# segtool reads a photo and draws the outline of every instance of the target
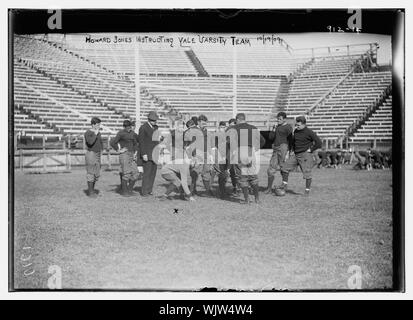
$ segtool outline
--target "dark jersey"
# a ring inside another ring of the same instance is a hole
[[[110,143],[113,149],[117,150],[119,149],[118,144],[119,142],[120,147],[122,148],[126,148],[129,150],[127,151],[135,152],[137,149],[138,144],[137,139],[137,134],[133,131],[128,132],[127,130],[123,129],[122,128],[112,140]]]
[[[311,152],[316,151],[314,150],[321,148],[322,144],[321,140],[318,137],[312,130],[307,127],[305,127],[305,128],[301,130],[297,130],[297,128],[294,132],[293,143],[293,149],[295,153],[301,153],[307,151],[309,148]]]
[[[103,149],[103,143],[100,132],[96,135],[92,130],[87,130],[85,133],[85,138],[86,146],[88,151],[101,152]]]
[[[286,124],[276,126],[275,131],[271,131],[269,134],[269,138],[270,140],[274,140],[273,144],[273,148],[279,147],[281,144],[285,144],[290,145],[291,143],[293,130],[291,126],[287,123],[284,123]]]
[[[237,163],[241,163],[241,154],[246,151],[242,149],[247,149],[250,156],[253,149],[257,151],[265,144],[265,140],[260,133],[258,129],[254,126],[247,123],[240,123],[228,128],[227,132],[228,138],[227,137],[228,144],[228,148],[229,152],[227,157],[233,161],[237,161]],[[239,151],[238,154],[238,159],[232,157],[235,153],[235,151]]]
[[[238,147],[252,147],[258,150],[265,144],[265,140],[259,132],[259,130],[254,126],[250,124],[246,123],[240,123],[228,128],[227,131],[229,135],[237,138],[236,142]]]

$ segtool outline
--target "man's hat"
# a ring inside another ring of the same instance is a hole
[[[148,120],[155,121],[159,120],[159,118],[156,112],[154,111],[150,111],[148,115]]]
[[[198,117],[196,116],[192,116],[191,119],[194,123],[196,125],[198,125]]]
[[[132,124],[130,120],[124,120],[123,125],[124,128],[131,126],[132,126]]]
[[[306,120],[305,116],[299,116],[297,117],[296,117],[295,121],[298,122],[303,123],[301,124],[306,124]]]
[[[219,124],[220,128],[222,126],[226,126],[226,122],[224,121],[220,121]]]
[[[238,113],[236,116],[236,120],[239,121],[237,120],[241,120],[245,121],[246,120],[246,116],[245,113]]]
[[[196,125],[194,121],[191,119],[186,122],[186,127],[188,128],[192,127]]]
[[[198,118],[198,122],[203,121],[208,121],[207,117],[205,115],[201,114]]]
[[[91,120],[91,124],[94,125],[102,122],[101,121],[98,117],[97,119],[97,117],[93,117]]]

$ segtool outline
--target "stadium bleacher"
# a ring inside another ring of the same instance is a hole
[[[224,46],[218,50],[227,58],[223,59],[217,59],[217,51],[206,46],[188,48],[143,48],[139,50],[141,86],[169,106],[185,114],[202,112],[207,115],[211,122],[215,122],[223,118],[227,119],[232,116],[232,77],[233,67],[231,63],[223,68],[213,68],[224,63],[226,59],[232,59],[232,49]],[[274,105],[274,101],[279,85],[281,76],[290,74],[310,59],[308,58],[294,59],[285,47],[276,44],[270,48],[264,47],[260,50],[254,50],[246,48],[239,50],[237,57],[238,61],[237,102],[237,111],[248,113],[251,120],[263,124],[267,119]],[[112,71],[126,75],[130,80],[134,81],[135,64],[135,51],[129,46],[117,46],[105,44],[96,45],[92,49],[82,44],[64,46],[69,51],[84,55],[89,59],[94,59]],[[208,73],[211,77],[203,77],[198,75]],[[164,56],[165,52],[169,53],[168,57]],[[215,61],[212,65],[207,61]],[[190,58],[195,53],[196,58]],[[185,87],[191,91],[184,91]]]
[[[354,73],[345,80],[310,116],[308,122],[309,126],[315,130],[321,138],[333,139],[337,139],[344,134],[351,125],[365,114],[369,106],[372,106],[383,94],[385,90],[391,83],[391,72],[366,72],[364,73]]]
[[[118,78],[114,75],[60,49],[43,41],[17,37],[16,42],[15,54],[20,60],[15,61],[15,77],[19,82],[15,91],[15,101],[20,107],[32,112],[54,125],[64,133],[81,134],[89,125],[85,119],[89,119],[93,116],[98,116],[103,120],[105,132],[113,132],[119,129],[124,119],[135,117],[135,111],[134,84],[129,81]],[[160,104],[155,101],[146,91],[141,91],[141,114],[143,118],[150,110],[162,108]],[[32,95],[37,95],[36,99],[40,98],[39,93],[43,94],[43,99],[54,101],[53,106],[56,113],[52,115],[39,105],[34,108],[35,101],[26,98],[31,96],[22,92],[31,90],[27,87],[31,87]],[[167,120],[163,119],[159,122],[165,126]],[[62,115],[67,112],[68,121]],[[32,50],[26,50],[31,46]],[[61,107],[66,105],[66,109]]]
[[[233,111],[233,82],[232,75],[235,67],[238,76],[236,83],[236,101],[237,111],[246,113],[249,121],[264,130],[268,128],[268,120],[281,110],[286,111],[289,117],[307,114],[309,126],[325,139],[338,139],[380,99],[391,82],[391,71],[373,72],[358,68],[367,58],[362,53],[325,56],[299,57],[284,45],[275,45],[259,48],[244,48],[235,52],[231,46],[194,46],[188,47],[140,47],[139,54],[141,119],[150,110],[157,110],[161,117],[160,128],[168,128],[167,113],[174,112],[184,116],[206,114],[210,121],[210,125],[216,125],[219,120],[229,120]],[[25,135],[82,134],[89,126],[89,121],[92,116],[102,117],[105,132],[114,132],[120,128],[123,120],[135,118],[135,50],[129,46],[100,44],[91,46],[68,43],[57,43],[39,38],[24,36],[16,36],[14,50],[15,130]],[[374,138],[391,141],[391,96],[374,113],[354,134],[351,141],[364,141]],[[238,61],[235,66],[232,59],[235,55]]]
[[[29,115],[23,113],[18,109],[14,109],[14,126],[15,130],[23,136],[44,137],[42,136],[53,137],[57,137],[61,134],[56,132],[55,133],[54,129],[50,128],[45,124],[40,122],[36,119],[29,117]]]
[[[236,57],[237,60],[236,67],[238,75],[246,75],[250,76],[254,75],[263,76],[288,76],[303,64],[309,60],[308,58],[295,59],[291,54],[283,45],[273,45],[271,46],[263,46],[259,48],[253,47],[237,48]],[[211,75],[232,75],[234,68],[233,62],[234,48],[230,47],[196,46],[192,49],[198,57],[206,71]]]
[[[180,111],[189,114],[196,114],[203,113],[209,116],[210,120],[221,118],[231,117],[232,112],[233,94],[232,87],[233,83],[232,78],[224,77],[158,77],[145,76],[141,78],[142,86],[147,87],[148,91],[152,93]],[[243,112],[257,116],[261,115],[267,117],[273,106],[275,97],[280,81],[279,79],[263,78],[237,78],[237,108],[239,112]],[[190,89],[191,91],[180,90],[180,88]]]
[[[120,128],[122,124],[123,118],[119,115],[108,109],[63,85],[55,80],[50,79],[30,68],[22,63],[15,61],[15,105],[22,109],[30,112],[35,115],[66,133],[80,134],[88,128],[90,119],[94,116],[99,116],[102,120],[106,124],[113,128]],[[111,130],[104,126],[104,132],[111,132]]]
[[[332,89],[349,73],[360,56],[346,56],[342,57],[325,57],[316,59],[305,68],[301,73],[294,78],[290,85],[288,92],[288,96],[285,107],[285,111],[292,116],[306,114],[307,112],[321,97]]]
[[[158,48],[156,49],[146,48],[139,51],[140,68],[140,73],[157,75],[158,74],[173,74],[196,75],[197,73],[195,69],[188,59],[183,49],[166,49]],[[72,51],[105,68],[119,74],[135,75],[135,51],[128,46],[112,45],[101,45],[97,44],[90,48],[75,47],[69,46],[65,49]]]
[[[393,124],[392,117],[392,97],[391,95],[385,99],[385,100],[367,120],[354,134],[349,140],[354,143],[359,142],[367,142],[373,139],[380,142],[390,142],[392,139],[392,128]]]

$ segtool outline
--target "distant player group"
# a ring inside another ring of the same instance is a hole
[[[392,157],[391,150],[386,152],[382,152],[375,150],[371,148],[367,148],[367,150],[359,150],[355,151],[335,149],[330,150],[326,150],[323,148],[317,152],[318,157],[318,161],[317,168],[333,168],[337,169],[341,168],[345,164],[351,165],[355,159],[356,163],[353,167],[353,169],[358,170],[362,170],[364,169],[370,171],[373,169],[388,169],[392,167]]]
[[[259,151],[266,142],[257,128],[248,123],[244,113],[240,113],[227,122],[221,121],[216,132],[207,131],[208,118],[204,115],[193,117],[183,125],[171,130],[169,137],[164,139],[159,133],[157,122],[159,118],[155,111],[150,111],[146,121],[135,133],[135,123],[129,120],[123,121],[123,127],[109,143],[111,147],[119,153],[120,175],[120,194],[125,197],[136,196],[134,185],[142,174],[141,197],[153,197],[153,188],[159,162],[162,164],[161,175],[168,185],[163,195],[158,196],[160,200],[171,199],[172,193],[178,193],[183,200],[194,201],[197,194],[197,181],[201,176],[206,196],[217,197],[224,199],[231,196],[226,187],[228,177],[231,178],[233,196],[242,195],[239,203],[246,204],[251,203],[250,194],[252,194],[256,203],[260,203],[258,180],[259,165]],[[322,146],[321,141],[315,133],[306,126],[306,118],[302,116],[295,118],[295,130],[287,121],[287,116],[283,111],[277,114],[277,123],[270,132],[269,138],[273,143],[273,152],[267,172],[268,182],[265,193],[283,196],[288,184],[289,173],[300,166],[305,182],[305,196],[310,194],[312,179],[312,170],[316,163],[314,152]],[[85,156],[88,188],[87,195],[92,198],[99,196],[95,186],[100,176],[101,154],[103,150],[103,143],[100,131],[101,119],[94,117],[91,121],[91,128],[85,132],[86,152]],[[280,186],[272,187],[279,168],[281,175]],[[212,183],[216,175],[218,179],[218,190],[213,192]],[[169,159],[160,161],[160,154],[169,154]]]

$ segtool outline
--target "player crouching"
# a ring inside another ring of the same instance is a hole
[[[175,154],[173,160],[163,166],[161,173],[162,178],[163,178],[170,183],[167,188],[164,195],[163,195],[158,199],[163,200],[170,199],[170,194],[173,192],[179,192],[184,200],[195,201],[191,194],[190,190],[188,186],[188,178],[190,175],[190,167],[192,162],[189,158],[187,154],[184,150],[175,148],[177,149],[174,150]]]

